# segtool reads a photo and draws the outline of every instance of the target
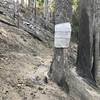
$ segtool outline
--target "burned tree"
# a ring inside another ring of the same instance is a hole
[[[100,24],[99,19],[100,13],[99,15],[100,9],[97,8],[100,6],[100,5],[98,0],[80,0],[80,31],[78,39],[79,41],[78,51],[77,64],[77,71],[79,74],[81,76],[86,79],[90,82],[94,84],[95,84],[96,80],[96,76],[99,68],[98,67],[98,61],[100,48],[99,45],[99,39],[100,35],[99,37],[100,32],[99,27]]]

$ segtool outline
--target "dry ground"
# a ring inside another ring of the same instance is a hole
[[[55,84],[49,80],[48,79],[48,83],[45,83],[46,79],[45,77],[47,74],[52,58],[52,50],[46,46],[38,40],[34,38],[26,32],[22,30],[15,27],[9,26],[3,23],[0,23],[0,100],[68,100],[68,98],[66,94]]]

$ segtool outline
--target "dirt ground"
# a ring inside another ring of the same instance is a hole
[[[46,46],[38,40],[34,38],[26,32],[21,29],[19,29],[15,27],[9,26],[3,23],[0,23],[0,100],[68,100],[68,96],[54,83],[46,78],[52,58],[52,50]]]

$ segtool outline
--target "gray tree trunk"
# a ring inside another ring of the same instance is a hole
[[[66,54],[66,49],[61,48],[57,49],[59,48],[54,48],[54,58],[51,65],[49,73],[50,78],[60,85],[60,86],[64,85],[64,80],[65,82],[64,75],[64,70],[65,60],[66,56],[65,58]],[[63,23],[68,22],[71,17],[72,13],[71,4],[70,5],[70,0],[55,0],[55,24]]]
[[[70,19],[72,15],[72,11],[71,4],[70,0],[55,0],[55,22],[56,24],[61,23],[68,22]]]
[[[48,0],[44,0],[44,15],[45,19],[48,19]]]
[[[28,7],[32,8],[33,4],[33,0],[29,0],[28,3],[29,1],[28,6]]]

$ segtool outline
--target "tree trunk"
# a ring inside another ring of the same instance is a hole
[[[66,49],[62,48],[54,48],[54,58],[51,65],[49,73],[50,78],[55,81],[58,85],[63,86],[64,84],[65,79],[64,78],[64,72],[65,58],[67,51],[66,53]],[[55,8],[56,6],[55,11],[55,24],[63,23],[68,22],[71,17],[72,12],[70,11],[72,11],[71,8],[70,2],[69,1],[71,0],[63,0],[65,1],[61,0],[56,0],[55,3]]]
[[[44,18],[47,19],[48,19],[48,0],[44,0]]]
[[[67,22],[70,21],[72,15],[72,11],[71,4],[70,0],[55,0],[55,22],[56,24],[61,23]]]
[[[99,40],[100,35],[99,37],[100,32],[99,28],[100,24],[100,13],[99,15],[100,9],[96,9],[100,6],[100,3],[98,3],[98,0],[81,0],[80,3],[80,27],[79,40],[78,38],[79,42],[78,50],[77,65],[77,71],[79,74],[81,76],[86,79],[90,82],[94,84],[96,84],[96,80],[97,74],[100,68],[98,66],[98,61],[100,49],[99,50],[100,43],[99,45],[100,39]]]

